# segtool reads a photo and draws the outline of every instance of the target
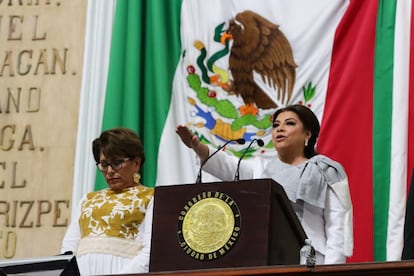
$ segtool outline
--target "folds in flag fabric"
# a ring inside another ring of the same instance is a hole
[[[321,121],[321,131],[317,146],[319,152],[329,156],[342,164],[348,174],[354,211],[354,254],[348,262],[396,260],[401,258],[407,183],[414,165],[413,142],[413,104],[411,71],[412,67],[411,47],[412,2],[405,0],[289,0],[258,1],[242,0],[227,1],[215,0],[152,1],[117,0],[104,114],[103,129],[122,125],[136,130],[142,137],[147,157],[143,173],[143,183],[149,186],[194,183],[199,166],[193,152],[181,144],[175,132],[177,124],[186,124],[207,144],[217,148],[229,139],[244,138],[247,142],[260,137],[266,144],[261,148],[252,147],[245,158],[273,158],[276,154],[271,143],[271,115],[278,107],[299,103],[310,107]],[[235,156],[240,156],[244,146],[230,144],[224,149]],[[96,190],[104,185],[102,179],[97,181]],[[205,174],[204,182],[215,179]]]

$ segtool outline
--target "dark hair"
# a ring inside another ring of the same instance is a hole
[[[304,106],[299,104],[291,105],[282,108],[277,110],[273,115],[273,124],[279,114],[283,112],[290,111],[295,113],[299,118],[303,125],[305,130],[311,131],[311,136],[309,140],[307,145],[304,150],[304,154],[306,158],[310,158],[318,154],[316,151],[315,146],[319,133],[320,129],[320,125],[318,119],[314,113],[308,108]]]
[[[143,147],[142,143],[140,139],[136,133],[130,129],[122,127],[110,129],[101,133],[101,135],[93,141],[92,146],[92,150],[95,161],[99,163],[101,151],[108,159],[115,159],[124,156],[133,159],[137,157],[141,157],[141,167],[145,160],[145,156]]]

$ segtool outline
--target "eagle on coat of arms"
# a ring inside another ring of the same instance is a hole
[[[254,74],[260,76],[263,83],[277,91],[277,95],[272,95],[280,102],[284,103],[288,102],[291,98],[296,76],[296,64],[294,60],[292,50],[288,40],[280,30],[279,26],[250,10],[246,10],[236,15],[234,19],[230,20],[228,32],[231,34],[233,41],[229,57],[229,71],[231,72],[233,79],[228,91],[241,96],[244,102],[248,106],[255,105],[260,108],[265,109],[278,108],[278,104],[256,83]]]
[[[262,16],[250,10],[246,10],[237,14],[226,22],[222,22],[215,27],[213,39],[220,46],[210,54],[205,44],[200,40],[194,40],[193,45],[198,51],[198,55],[186,65],[188,86],[195,92],[195,97],[188,97],[186,101],[193,106],[191,117],[198,118],[192,125],[200,129],[200,137],[204,142],[213,144],[210,137],[212,135],[222,141],[226,141],[242,137],[247,141],[251,141],[255,137],[264,137],[271,127],[272,123],[271,117],[274,109],[288,104],[291,99],[296,78],[296,64],[293,57],[293,52],[288,40],[279,27]],[[310,82],[308,87],[303,89],[306,103],[315,93],[315,88]],[[233,101],[224,94],[240,97],[243,101]],[[239,152],[234,151],[233,155],[244,154],[243,151]],[[272,147],[270,138],[267,146]],[[223,58],[225,62],[218,62]],[[254,153],[253,148],[249,154]],[[266,153],[262,149],[261,154]]]

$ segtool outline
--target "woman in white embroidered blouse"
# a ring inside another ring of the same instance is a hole
[[[148,272],[152,218],[152,202],[154,190],[141,184],[139,171],[145,160],[142,143],[136,133],[126,128],[116,128],[102,132],[99,138],[95,139],[92,144],[92,150],[97,167],[102,173],[109,187],[99,191],[89,193],[82,198],[79,209],[78,219],[71,222],[63,240],[61,252],[71,251],[75,254],[81,275],[93,275]]]
[[[270,160],[243,161],[240,166],[240,179],[271,178],[283,186],[307,235],[311,239],[316,251],[317,264],[346,263],[346,257],[352,255],[353,247],[353,235],[352,206],[346,173],[341,165],[331,159],[316,152],[315,146],[320,129],[318,119],[310,109],[302,105],[292,105],[277,110],[273,116],[272,142],[277,152],[277,158]],[[237,165],[239,159],[220,150],[214,157],[209,159],[203,166],[203,170],[222,180],[229,181],[233,180]],[[176,131],[183,143],[194,151],[203,163],[214,150],[200,141],[186,126],[178,125]]]

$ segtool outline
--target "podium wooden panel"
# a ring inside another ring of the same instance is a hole
[[[223,276],[241,276],[246,275],[267,276],[271,275],[284,276],[339,276],[389,276],[414,275],[414,261],[397,261],[393,262],[379,262],[355,263],[336,265],[318,265],[312,268],[297,265],[293,266],[287,266],[283,265],[275,266],[241,267],[237,268],[208,269],[198,270],[176,271],[157,272],[142,274],[130,274],[136,276],[141,275],[162,276],[160,275],[177,276],[214,276],[218,275]]]
[[[280,264],[299,264],[299,251],[306,237],[305,233],[282,187],[272,179],[257,179],[255,180],[245,180],[234,182],[219,182],[200,184],[188,184],[169,186],[159,186],[155,187],[152,241],[150,263],[150,272],[229,267],[237,267],[260,266]],[[237,203],[241,217],[241,230],[237,241],[224,255],[216,259],[202,260],[191,257],[180,245],[178,239],[178,219],[184,207],[198,195],[204,192],[217,192],[226,194]]]

